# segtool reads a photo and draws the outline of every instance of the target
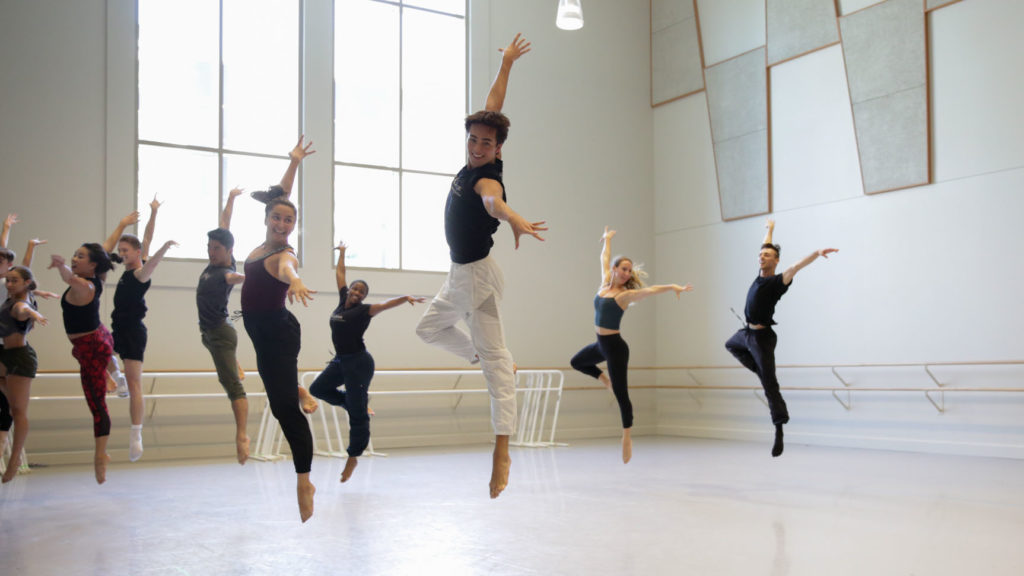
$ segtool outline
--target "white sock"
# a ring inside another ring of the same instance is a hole
[[[140,459],[143,453],[142,430],[142,425],[132,425],[130,435],[130,461],[134,462]]]

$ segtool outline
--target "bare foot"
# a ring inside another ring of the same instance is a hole
[[[308,479],[308,473],[305,480],[300,479],[297,486],[297,495],[301,521],[305,523],[308,519],[312,517],[314,509],[314,501],[315,487]]]
[[[510,472],[511,458],[507,455],[500,456],[496,451],[493,458],[492,475],[489,486],[490,490],[490,496],[492,499],[497,498],[508,485]]]
[[[340,478],[340,482],[343,483],[350,479],[358,463],[357,458],[350,456],[347,460],[343,471]]]
[[[632,443],[630,431],[628,428],[624,432],[622,440],[622,459],[624,464],[628,463],[631,459],[632,453]]]
[[[13,466],[9,464],[2,478],[2,483],[5,484],[13,480],[16,475],[18,470],[18,466]]]
[[[94,465],[95,477],[98,484],[103,484],[105,481],[105,476],[108,462],[110,461],[110,455],[104,452],[102,455],[99,455],[94,458]]]
[[[606,373],[603,373],[598,376],[599,381],[603,384],[606,389],[611,389],[611,382],[609,378]]]
[[[313,397],[304,387],[300,386],[298,387],[300,404],[302,411],[307,414],[313,414],[318,408],[318,403],[315,397]]]
[[[247,435],[236,436],[236,453],[237,459],[240,465],[244,465],[249,456],[249,445],[250,441]]]

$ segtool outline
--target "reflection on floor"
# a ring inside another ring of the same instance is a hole
[[[582,442],[560,449],[514,449],[511,487],[497,500],[487,498],[490,446],[393,451],[388,458],[363,457],[351,482],[338,484],[343,460],[317,458],[311,475],[317,488],[315,517],[307,524],[299,523],[291,463],[192,461],[111,465],[106,485],[96,486],[90,469],[73,467],[38,469],[0,488],[0,575],[290,575],[311,574],[576,575],[681,574],[704,575],[986,575],[1024,575],[1024,461],[791,446],[781,458],[772,459],[767,445],[679,438],[637,437],[631,464],[621,464],[618,439]]]

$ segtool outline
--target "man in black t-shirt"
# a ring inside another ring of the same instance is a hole
[[[766,396],[775,430],[775,439],[772,451],[773,458],[781,455],[784,447],[782,426],[789,421],[788,409],[782,397],[776,375],[774,352],[778,338],[771,326],[775,324],[773,317],[776,303],[787,291],[796,273],[821,256],[826,258],[838,249],[828,248],[815,251],[780,274],[774,273],[779,262],[780,247],[772,242],[774,221],[769,219],[766,224],[767,231],[759,255],[759,274],[748,290],[745,309],[746,326],[738,331],[725,343],[726,349],[747,368],[758,375]]]
[[[527,234],[541,240],[540,232],[547,230],[543,222],[529,222],[507,205],[502,176],[501,148],[507,136],[509,121],[501,112],[512,62],[528,51],[530,44],[517,35],[503,51],[502,65],[491,87],[485,109],[467,117],[465,123],[467,134],[467,162],[454,179],[445,205],[445,231],[452,262],[446,281],[419,323],[417,333],[424,341],[446,350],[472,363],[480,362],[491,398],[492,423],[496,436],[489,490],[494,499],[507,487],[510,467],[509,438],[514,431],[516,413],[514,363],[506,346],[498,304],[503,294],[503,277],[500,269],[489,255],[493,242],[492,236],[503,219],[510,224],[518,250],[520,235]],[[469,327],[469,334],[455,326],[461,318]]]

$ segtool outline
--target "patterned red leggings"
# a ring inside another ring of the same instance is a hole
[[[72,341],[73,346],[72,355],[80,363],[80,374],[83,392],[94,420],[94,436],[98,437],[110,435],[111,423],[105,400],[106,394],[106,368],[113,353],[113,342],[110,332],[101,324],[97,330],[84,336],[77,338]]]

